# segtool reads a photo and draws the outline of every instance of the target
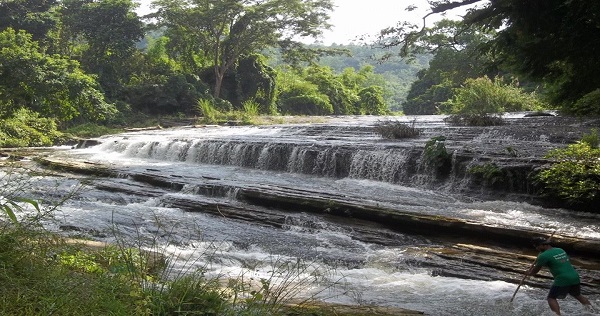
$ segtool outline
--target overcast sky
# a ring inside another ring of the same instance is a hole
[[[341,44],[350,42],[358,36],[365,35],[372,35],[389,26],[394,26],[400,21],[409,21],[417,23],[421,23],[424,15],[428,12],[429,6],[426,0],[334,0],[336,7],[332,13],[330,22],[333,26],[332,30],[325,33],[322,40],[326,44],[336,43]],[[455,18],[465,13],[464,9],[455,9],[447,14],[447,18]],[[428,24],[432,23],[442,18],[440,15],[432,16],[427,19]],[[404,10],[411,5],[415,6],[419,9],[409,12]]]

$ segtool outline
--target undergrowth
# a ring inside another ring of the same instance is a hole
[[[177,254],[169,253],[165,250],[174,244],[161,241],[162,236],[169,236],[169,228],[163,227],[150,239],[126,240],[119,232],[119,227],[114,226],[114,244],[100,246],[79,240],[72,240],[48,231],[43,227],[42,222],[52,216],[52,211],[61,206],[59,202],[47,208],[33,200],[21,197],[28,191],[19,181],[27,181],[0,171],[5,175],[0,193],[0,290],[0,315],[233,315],[328,315],[327,308],[321,308],[317,311],[305,309],[313,298],[298,300],[299,295],[316,284],[328,282],[327,273],[319,264],[276,257],[264,267],[246,267],[243,274],[237,277],[214,275],[209,276],[207,266],[196,259],[184,259]],[[215,253],[205,252],[195,256],[208,262]],[[262,268],[267,268],[266,274],[256,275],[252,272]],[[177,269],[174,262],[180,262]]]

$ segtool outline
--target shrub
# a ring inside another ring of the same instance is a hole
[[[542,184],[542,194],[551,197],[557,197],[571,205],[585,205],[600,201],[600,149],[596,147],[595,148],[585,141],[581,141],[565,148],[551,150],[545,157],[555,161],[551,166],[541,171],[536,175],[536,179]]]
[[[370,86],[359,91],[358,95],[359,99],[359,107],[361,114],[374,115],[383,115],[388,112],[383,95],[383,88],[376,86]]]
[[[445,146],[445,142],[446,138],[443,136],[432,137],[426,144],[423,154],[424,164],[436,172],[436,174],[441,176],[446,175],[450,172],[451,168],[451,161],[452,157],[450,153],[448,153]]]
[[[447,117],[443,120],[447,123],[454,126],[498,126],[504,124],[504,120],[500,115],[486,114],[455,114]]]
[[[415,128],[415,122],[413,121],[411,125],[410,125],[396,121],[391,121],[387,122],[381,123],[375,127],[375,131],[380,134],[383,138],[390,139],[399,139],[416,137],[420,135],[421,131]]]
[[[575,115],[600,115],[600,89],[596,89],[577,100],[571,109],[568,110]]]
[[[504,180],[504,174],[501,168],[499,168],[496,164],[492,163],[485,163],[487,164],[472,166],[474,167],[469,168],[467,172],[473,175],[477,178],[483,180],[484,185],[493,186],[496,184],[501,184]]]
[[[36,113],[25,109],[21,109],[12,117],[8,119],[0,121],[0,147],[33,147],[52,146],[64,136],[57,130],[57,126],[54,120],[46,118],[42,118]]]
[[[486,76],[479,78],[466,80],[463,86],[454,90],[454,95],[452,99],[443,104],[448,107],[453,114],[476,114],[480,115],[491,114],[498,114],[509,111],[533,111],[542,109],[545,105],[533,94],[527,94],[514,83],[508,84],[504,84],[501,78],[497,77],[493,81]]]
[[[581,141],[582,142],[588,145],[592,148],[598,148],[600,144],[600,136],[599,131],[597,128],[593,128],[590,132],[590,133],[583,135]]]
[[[280,105],[282,113],[293,115],[328,115],[333,113],[333,107],[326,96],[318,94],[313,95],[308,95],[288,96],[290,97],[280,99]]]

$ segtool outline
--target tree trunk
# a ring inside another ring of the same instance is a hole
[[[213,96],[216,99],[220,97],[221,90],[225,73],[225,70],[221,71],[220,67],[219,66],[215,66],[215,83],[214,87]]]

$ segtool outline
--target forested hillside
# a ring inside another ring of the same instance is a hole
[[[516,3],[512,6],[475,0],[460,2],[431,1],[432,13],[441,13],[450,8],[474,2],[485,3],[480,9],[470,11],[463,21],[441,21],[434,25],[414,26],[399,22],[398,27],[383,30],[378,41],[361,45],[336,45],[327,47],[303,44],[302,39],[317,37],[327,27],[333,5],[331,0],[236,1],[154,0],[154,13],[141,17],[136,12],[137,4],[131,0],[5,0],[0,2],[0,146],[50,145],[64,139],[60,132],[82,126],[123,127],[163,116],[194,117],[208,122],[241,121],[249,122],[258,115],[380,115],[402,110],[406,114],[450,114],[473,115],[553,108],[580,115],[600,114],[597,49],[600,45],[597,27],[600,19],[582,4],[561,0],[550,1],[545,5]],[[593,8],[598,6],[597,2],[583,1]],[[538,10],[543,18],[530,15]],[[568,28],[555,28],[566,23]]]

